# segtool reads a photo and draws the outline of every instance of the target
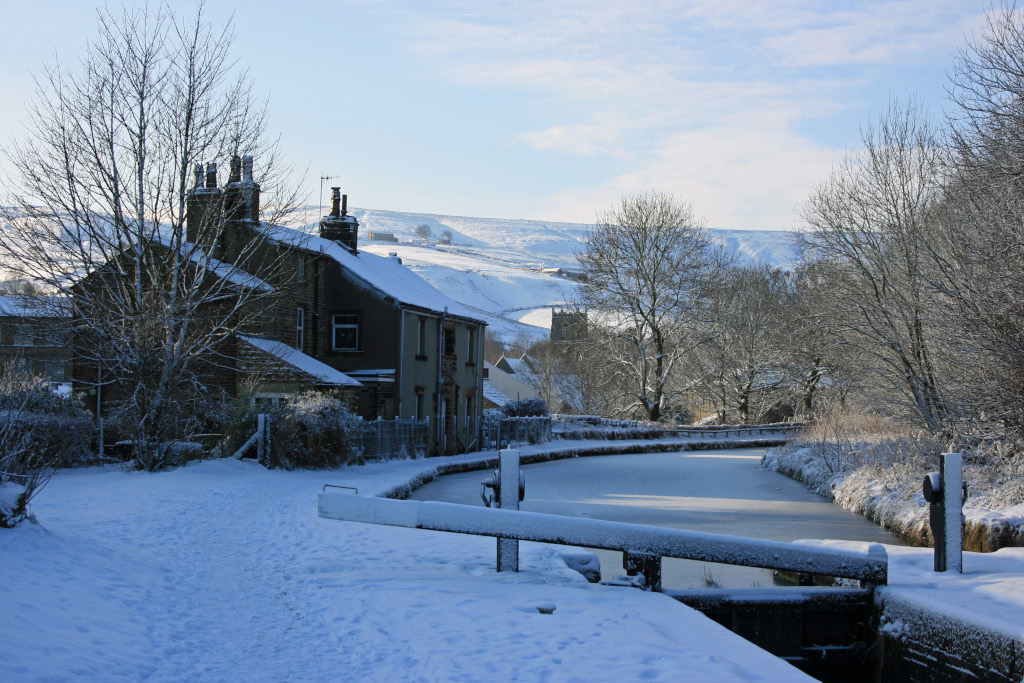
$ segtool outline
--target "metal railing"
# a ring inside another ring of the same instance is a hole
[[[796,436],[807,424],[793,422],[752,425],[669,426],[655,423],[613,419],[587,415],[565,415],[557,414],[551,416],[555,435],[564,438],[600,439],[605,438],[634,438],[628,435],[635,433],[636,438],[676,437],[717,439],[722,438],[750,438],[759,436],[791,438]],[[614,437],[617,432],[620,436]]]
[[[552,418],[548,416],[536,416],[534,417],[503,417],[497,420],[485,421],[481,429],[481,450],[508,448],[517,445],[544,443],[552,440]]]
[[[362,442],[363,456],[365,460],[384,460],[422,457],[426,455],[428,449],[429,427],[429,417],[423,420],[409,419],[404,420],[397,418],[390,420],[379,419],[362,423]]]
[[[761,425],[717,425],[697,427],[678,427],[671,429],[670,434],[689,438],[694,437],[727,438],[734,437],[739,438],[757,436],[769,436],[782,435],[788,438],[796,436],[807,425],[804,423],[776,423]]]
[[[883,585],[887,582],[888,560],[884,546],[872,543],[865,552],[633,524],[447,503],[394,500],[325,491],[317,497],[320,518],[397,526],[623,551],[648,565],[648,572],[660,574],[661,558],[668,557],[736,565],[802,572],[860,580],[872,585]]]

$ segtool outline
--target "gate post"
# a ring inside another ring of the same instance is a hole
[[[934,547],[934,572],[954,571],[962,574],[962,527],[963,523],[962,508],[967,493],[962,474],[963,458],[961,453],[940,453],[940,472],[926,475],[923,484],[923,492],[925,499],[930,505],[929,515]]]
[[[500,450],[499,459],[499,481],[498,500],[500,508],[518,510],[520,499],[520,464],[519,451],[515,449]],[[499,538],[497,540],[497,571],[519,571],[519,540],[514,538]]]

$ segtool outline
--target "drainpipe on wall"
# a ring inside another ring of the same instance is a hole
[[[439,447],[441,442],[441,435],[444,430],[444,418],[442,410],[443,364],[442,362],[444,347],[443,348],[444,321],[448,315],[447,305],[438,320],[437,374],[436,383],[435,404],[436,412],[438,419],[435,435],[435,447]]]
[[[483,379],[484,369],[484,361],[483,354],[486,325],[480,325],[477,340],[476,376],[475,380],[476,393],[474,423],[475,427],[477,448],[480,449],[482,444],[482,416],[484,401]]]
[[[317,256],[312,259],[314,278],[312,328],[313,339],[311,353],[312,358],[318,358],[319,344],[320,316],[319,298],[320,276],[320,258]]]
[[[395,411],[395,415],[403,419],[402,406],[403,385],[405,357],[404,353],[405,331],[405,323],[406,309],[399,305],[400,315],[400,346],[399,361],[396,365],[396,369],[397,376],[395,381],[397,392]]]

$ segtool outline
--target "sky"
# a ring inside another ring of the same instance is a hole
[[[286,159],[307,173],[303,185],[310,204],[318,204],[322,175],[335,176],[352,206],[422,213],[591,223],[622,197],[651,189],[689,201],[710,227],[724,229],[793,229],[798,206],[858,139],[858,127],[883,110],[891,98],[918,97],[937,117],[949,107],[944,86],[955,55],[981,23],[985,4],[979,0],[926,0],[831,2],[816,0],[556,0],[551,2],[320,0],[208,2],[205,14],[217,25],[234,17],[235,53],[267,101],[271,130],[279,134]],[[97,25],[93,3],[65,0],[28,3],[0,0],[0,24],[7,27],[0,49],[0,145],[19,137],[35,74],[56,59],[73,68]],[[184,15],[194,11],[195,2],[171,0],[170,5]]]

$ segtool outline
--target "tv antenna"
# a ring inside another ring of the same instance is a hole
[[[320,180],[319,213],[317,219],[318,220],[323,217],[323,205],[322,203],[324,182],[333,180],[340,179],[341,176],[335,175],[325,175],[320,175]]]

